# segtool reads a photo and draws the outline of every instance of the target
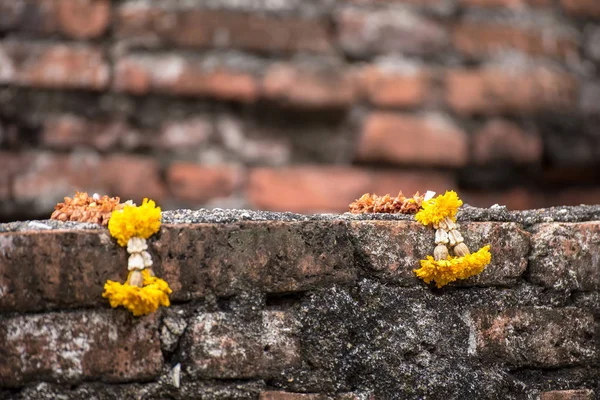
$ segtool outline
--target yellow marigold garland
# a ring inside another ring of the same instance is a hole
[[[115,308],[121,306],[125,307],[135,316],[142,316],[156,311],[159,306],[169,307],[170,303],[168,296],[172,291],[164,280],[151,276],[147,269],[141,272],[143,276],[143,287],[133,286],[128,283],[134,271],[129,272],[127,283],[123,284],[114,281],[108,280],[104,286],[105,291],[102,296],[109,300],[111,307]]]
[[[156,311],[159,306],[169,307],[170,303],[168,296],[172,292],[167,282],[155,276],[150,268],[153,264],[150,254],[146,251],[148,247],[145,240],[160,230],[161,220],[161,210],[152,200],[144,199],[141,206],[129,205],[125,206],[123,210],[113,212],[108,224],[109,232],[117,241],[120,246],[126,247],[129,254],[128,265],[129,272],[127,280],[124,284],[108,280],[104,286],[103,297],[109,300],[111,307],[115,308],[121,306],[125,307],[135,316],[142,316]]]
[[[433,256],[429,256],[424,260],[420,260],[421,268],[415,270],[416,275],[428,284],[432,281],[436,282],[436,287],[440,288],[451,282],[461,279],[465,279],[479,274],[484,270],[485,266],[491,262],[490,246],[486,245],[475,253],[469,254],[463,257],[454,257],[448,256],[447,260],[440,260],[436,261]]]
[[[456,192],[452,191],[446,191],[446,193],[435,198],[423,201],[422,208],[415,216],[416,220],[427,226],[428,225],[437,224],[442,221],[447,217],[454,221],[456,220],[455,217],[459,207],[464,203],[459,198]]]
[[[161,222],[161,208],[156,206],[154,201],[145,198],[141,206],[137,207],[131,205],[127,205],[121,210],[113,212],[109,221],[108,226],[109,231],[114,238],[116,238],[120,246],[126,246],[130,238],[135,237],[139,237],[146,239],[159,231]]]
[[[458,279],[466,279],[481,273],[491,261],[490,245],[486,245],[475,253],[471,253],[465,243],[456,223],[456,214],[459,208],[463,203],[454,191],[448,191],[444,194],[424,201],[421,209],[415,216],[416,220],[427,226],[432,225],[436,229],[435,240],[436,247],[434,251],[434,256],[429,256],[425,259],[420,261],[421,268],[414,270],[415,274],[427,284],[434,280],[438,289]],[[448,246],[452,248],[456,256],[449,256]]]

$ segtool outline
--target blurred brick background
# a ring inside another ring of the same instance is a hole
[[[504,204],[513,209],[600,202],[600,0],[42,0],[0,0],[0,220],[47,217],[56,202],[78,189],[129,198],[153,197],[164,207],[239,207],[306,212],[347,210],[347,204],[365,192],[386,193],[457,189],[468,203],[481,206]]]

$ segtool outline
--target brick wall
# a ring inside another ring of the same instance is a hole
[[[492,262],[481,275],[438,289],[429,288],[412,273],[419,260],[432,251],[433,232],[404,215],[328,215],[308,217],[299,214],[240,211],[164,211],[161,232],[149,240],[155,271],[173,287],[172,306],[146,317],[134,318],[124,309],[111,309],[101,295],[105,279],[124,280],[127,253],[111,239],[106,229],[95,225],[44,221],[0,224],[0,399],[246,399],[272,400],[487,399],[593,400],[600,392],[600,207],[582,207],[508,213],[504,208],[478,209],[467,207],[457,215],[467,241],[475,247],[489,242],[493,256]]]
[[[471,205],[505,204],[514,209],[599,202],[600,112],[600,9],[596,0],[316,0],[312,1],[230,0],[0,0],[0,219],[48,216],[54,203],[78,189],[139,200],[150,195],[168,208],[211,206],[299,211],[340,211],[364,192],[390,193],[456,188]]]

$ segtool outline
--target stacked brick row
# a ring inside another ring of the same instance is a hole
[[[274,1],[77,0],[0,0],[0,213],[22,217],[48,214],[52,203],[80,188],[138,200],[148,195],[171,207],[214,205],[308,212],[341,210],[364,192],[390,193],[459,188],[468,202],[477,205],[504,204],[517,208],[597,202],[600,111],[600,7],[595,0],[368,0]]]
[[[41,222],[0,227],[0,268],[0,399],[70,398],[131,399],[247,399],[280,400],[467,398],[591,400],[600,392],[600,222],[583,221],[569,208],[536,218],[533,224],[520,214],[507,215],[489,212],[461,216],[465,239],[475,247],[489,242],[494,259],[481,275],[439,290],[427,287],[412,273],[419,260],[431,251],[433,232],[410,219],[366,220],[341,216],[311,219],[278,213],[267,216],[206,214],[202,223],[183,223],[187,217],[171,219],[149,242],[156,272],[171,284],[173,305],[147,317],[135,318],[123,309],[110,309],[101,294],[105,279],[123,280],[126,253],[114,243],[105,229],[42,229]]]

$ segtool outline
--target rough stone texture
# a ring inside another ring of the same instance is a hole
[[[100,295],[105,279],[125,279],[126,252],[109,237],[106,229],[94,225],[51,221],[27,221],[0,225],[0,399],[224,399],[332,400],[411,399],[537,399],[543,396],[593,396],[600,391],[600,291],[596,284],[599,270],[592,261],[597,252],[599,207],[581,206],[510,212],[502,205],[486,209],[464,206],[458,215],[459,227],[472,251],[489,242],[494,260],[480,276],[439,289],[425,285],[412,274],[420,259],[433,250],[433,231],[415,222],[412,215],[365,214],[324,214],[308,215],[240,210],[177,210],[164,212],[161,232],[148,240],[156,272],[173,287],[172,306],[145,318],[132,318],[125,310],[112,310]]]
[[[514,367],[535,367],[552,368],[589,363],[596,364],[600,361],[598,330],[600,327],[591,314],[583,312],[577,309],[522,308],[507,310],[497,314],[486,310],[475,311],[473,315],[478,355],[488,358],[507,363]]]
[[[114,242],[107,230],[83,231],[57,233],[52,231],[33,231],[25,233],[10,233],[0,235],[0,311],[39,311],[47,309],[97,306],[106,302],[101,297],[104,283],[107,279],[123,281],[127,272],[123,266],[127,264],[127,253]]]
[[[182,225],[164,226],[159,239],[151,243],[152,254],[157,263],[156,272],[170,283],[175,292],[174,299],[187,299],[205,295],[207,288],[219,295],[230,295],[249,287],[270,292],[284,292],[305,290],[334,282],[352,281],[356,275],[352,265],[353,257],[352,248],[345,227],[341,222],[331,224],[315,222],[301,223],[253,222],[220,227],[211,225],[186,226]]]
[[[263,311],[256,320],[240,319],[226,313],[202,313],[193,319],[184,340],[186,350],[182,352],[181,358],[187,362],[188,372],[192,375],[217,378],[242,378],[261,377],[266,378],[277,374],[284,368],[299,364],[301,358],[296,323],[290,314],[280,311]]]
[[[556,289],[574,290],[583,291],[600,290],[600,235],[600,222],[551,224],[541,224],[535,227],[532,237],[532,251],[530,255],[530,261],[529,278],[533,283]]]
[[[145,380],[157,377],[162,367],[163,359],[156,329],[156,316],[149,316],[140,320],[123,311],[91,311],[89,312],[55,313],[9,317],[1,317],[0,338],[2,358],[0,365],[0,386],[19,386],[29,382],[41,380],[53,382],[65,382],[74,383],[100,377],[107,381],[122,381]]]
[[[351,227],[357,251],[357,262],[365,269],[367,274],[376,276],[385,281],[405,286],[420,284],[419,280],[412,271],[419,266],[419,261],[434,252],[434,232],[415,222],[396,222],[380,221],[367,223],[363,222],[352,222]],[[469,286],[474,285],[508,285],[515,282],[525,270],[527,264],[528,242],[529,234],[513,223],[473,223],[460,230],[473,252],[487,244],[491,244],[492,262],[481,275],[456,284]]]

